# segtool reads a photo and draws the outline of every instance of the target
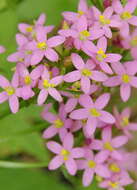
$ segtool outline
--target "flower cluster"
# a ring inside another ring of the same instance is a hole
[[[93,178],[95,177],[100,187],[110,190],[123,190],[125,186],[134,182],[128,172],[134,168],[126,168],[124,163],[129,159],[124,159],[128,153],[123,147],[133,136],[131,132],[137,130],[137,124],[130,122],[130,108],[125,108],[120,114],[116,106],[113,111],[113,105],[107,107],[117,92],[120,86],[120,91],[121,101],[125,102],[129,100],[131,93],[131,87],[137,88],[137,18],[134,14],[134,10],[137,8],[137,0],[129,0],[126,5],[122,5],[120,0],[104,1],[105,10],[102,12],[95,6],[88,7],[86,0],[80,0],[77,12],[63,12],[63,21],[58,31],[52,26],[45,26],[45,22],[46,18],[45,14],[41,14],[37,21],[32,25],[22,23],[18,25],[19,32],[16,37],[18,47],[16,52],[8,56],[8,62],[16,62],[16,68],[10,83],[4,76],[0,75],[0,86],[3,90],[0,94],[0,103],[8,100],[12,112],[15,113],[19,111],[19,101],[26,101],[30,99],[35,98],[39,106],[44,105],[45,107],[41,116],[50,126],[46,128],[42,137],[48,140],[58,136],[57,141],[51,140],[47,142],[47,148],[56,155],[49,164],[49,169],[53,170],[58,168],[64,164],[67,170],[70,175],[75,175],[78,170],[84,170],[83,175],[82,182],[84,186],[89,186],[92,182]],[[131,60],[125,60],[126,54],[130,54]],[[4,52],[4,48],[0,46],[0,53]]]

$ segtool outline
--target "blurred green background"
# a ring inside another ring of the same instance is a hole
[[[34,105],[29,106],[27,105],[19,111],[16,115],[12,115],[9,110],[7,103],[3,103],[5,104],[0,105],[0,160],[9,161],[13,161],[29,163],[35,162],[36,163],[41,163],[47,165],[49,160],[49,156],[48,152],[45,147],[45,143],[41,137],[41,131],[46,127],[46,123],[41,120],[40,117],[41,108]],[[58,25],[61,21],[61,12],[65,10],[69,10],[71,11],[76,10],[78,0],[0,0],[0,44],[5,46],[7,50],[5,54],[0,56],[0,74],[2,74],[9,78],[11,77],[12,73],[12,69],[15,65],[6,61],[6,57],[11,53],[16,51],[15,35],[17,32],[17,26],[19,22],[26,22],[30,23],[39,16],[43,12],[47,14],[47,24]],[[76,182],[78,184],[77,187],[71,185],[67,180],[67,176],[71,182],[72,179],[64,172],[64,177],[59,171],[53,172],[49,172],[46,168],[42,169],[36,169],[2,168],[0,167],[0,189],[7,190],[71,190],[69,189],[78,190],[88,189],[95,190],[100,190],[94,184],[88,188],[83,188],[80,181]],[[129,103],[134,105],[134,99]],[[3,166],[3,165],[0,161],[0,166]],[[26,164],[25,167],[29,167]]]

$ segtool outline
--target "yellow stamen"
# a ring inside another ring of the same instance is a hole
[[[117,164],[113,163],[109,165],[109,169],[113,172],[115,173],[119,173],[120,171],[120,169]]]
[[[23,62],[24,60],[24,58],[19,58],[18,60],[19,62]]]
[[[95,168],[96,167],[96,163],[92,160],[88,161],[88,167],[91,168]]]
[[[26,28],[27,33],[28,32],[32,32],[33,31],[33,27],[31,26],[30,26]]]
[[[54,88],[55,86],[55,84],[49,83],[49,82],[46,78],[43,82],[43,87],[47,89],[50,88]]]
[[[32,53],[32,51],[31,50],[27,50],[25,53],[27,54],[25,55],[31,55]]]
[[[132,14],[130,12],[126,11],[121,14],[121,19],[126,20],[132,18]]]
[[[46,42],[40,42],[37,44],[37,48],[42,49],[40,50],[44,50],[48,47],[47,46]]]
[[[79,17],[85,14],[84,13],[84,12],[80,10],[78,11]]]
[[[79,39],[83,41],[86,40],[87,40],[88,37],[90,37],[90,32],[86,31],[88,30],[84,30],[80,32]]]
[[[30,85],[32,81],[30,77],[31,76],[25,76],[24,81],[26,85]]]
[[[80,82],[78,81],[74,83],[72,87],[72,90],[75,91],[79,91],[79,90],[81,87]]]
[[[64,149],[62,149],[60,154],[63,156],[63,160],[66,161],[68,160],[70,153],[68,150]]]
[[[62,27],[62,29],[66,30],[69,29],[69,26],[67,22],[65,21],[64,20]]]
[[[111,142],[105,142],[104,144],[104,148],[107,150],[112,151],[110,152],[114,151],[114,149],[110,143]]]
[[[98,182],[102,182],[103,180],[103,178],[101,176],[97,175],[96,174],[96,179]]]
[[[90,112],[93,117],[97,117],[101,116],[100,112],[97,112],[99,111],[95,108],[91,108],[90,111]]]
[[[83,118],[82,123],[84,126],[87,122],[87,120],[85,119],[84,120]]]
[[[104,15],[100,15],[99,18],[99,20],[102,25],[106,25],[111,23],[111,21],[103,16]]]
[[[82,75],[83,75],[87,77],[91,76],[92,74],[92,72],[88,69],[84,69],[81,71]]]
[[[9,96],[13,95],[15,93],[15,89],[14,88],[9,86],[10,87],[6,87],[5,90]]]
[[[96,57],[98,61],[103,61],[107,56],[104,52],[102,48],[100,48],[97,52],[97,57]]]
[[[133,47],[137,46],[137,36],[135,36],[131,41],[130,43],[132,47],[133,45]]]
[[[121,124],[123,128],[124,127],[125,127],[129,125],[129,118],[127,117],[123,117],[122,120]]]
[[[62,120],[58,119],[54,121],[55,127],[58,128],[62,128],[64,124]]]
[[[117,182],[111,182],[110,180],[109,185],[110,187],[114,188],[118,188],[119,183]]]
[[[123,74],[122,77],[122,81],[125,83],[129,83],[130,81],[130,76],[126,74]]]

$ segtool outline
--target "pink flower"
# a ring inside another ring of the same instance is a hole
[[[48,142],[47,145],[48,149],[57,155],[51,160],[51,162],[49,164],[49,168],[50,170],[54,170],[58,168],[63,164],[65,164],[65,166],[70,175],[75,175],[77,171],[77,165],[75,160],[76,158],[80,158],[84,156],[84,152],[82,148],[73,148],[74,140],[73,135],[70,133],[68,133],[64,139],[63,141],[63,145],[61,145],[53,141]]]
[[[109,179],[107,179],[102,182],[101,182],[99,186],[106,189],[107,188],[109,190],[116,190],[116,189],[120,190],[124,190],[124,186],[126,186],[133,183],[133,181],[130,177],[127,172],[121,172],[123,173],[119,175],[121,176],[114,176]]]
[[[112,0],[104,0],[103,3],[104,7],[106,8],[110,6],[111,6],[112,2]]]
[[[134,123],[130,122],[130,120],[131,110],[129,108],[125,108],[122,112],[123,113],[119,113],[117,109],[115,107],[114,112],[114,114],[116,119],[116,123],[115,123],[117,128],[123,131],[125,135],[129,136],[127,137],[132,137],[132,134],[131,136],[130,131],[137,131],[137,123]]]
[[[56,89],[56,86],[60,84],[63,80],[63,77],[62,76],[58,76],[51,79],[50,80],[50,75],[48,70],[45,68],[43,73],[42,76],[42,80],[40,82],[39,87],[41,90],[38,96],[38,105],[42,105],[45,101],[47,98],[49,93],[54,99],[55,99],[59,102],[63,101],[62,100],[62,98],[60,94]]]
[[[87,63],[85,64],[81,57],[77,54],[74,53],[71,55],[72,61],[74,65],[77,70],[75,71],[73,71],[69,73],[64,76],[64,81],[69,82],[74,82],[80,80],[81,80],[81,87],[84,93],[89,93],[91,84],[90,85],[90,81],[91,79],[96,81],[100,81],[102,82],[106,80],[107,78],[107,76],[103,73],[99,71],[93,70],[95,67],[95,66],[91,61],[87,61]]]
[[[137,1],[135,0],[128,0],[127,4],[123,7],[120,1],[121,0],[116,0],[112,2],[112,4],[114,11],[118,14],[114,16],[117,21],[120,21],[121,25],[120,30],[121,35],[125,37],[127,37],[129,34],[129,24],[134,25],[132,26],[137,26],[137,16],[133,16],[133,13],[137,6]]]
[[[43,29],[39,29],[37,33],[37,41],[34,40],[29,43],[28,44],[27,46],[29,50],[33,52],[32,54],[31,61],[31,65],[35,65],[41,62],[44,57],[45,57],[49,60],[53,62],[59,61],[58,60],[59,58],[57,53],[56,52],[53,48],[54,47],[55,47],[63,43],[65,39],[64,38],[64,37],[58,35],[58,36],[51,37],[50,39],[47,39],[47,36],[44,30]]]
[[[93,40],[95,40],[101,37],[102,35],[102,31],[101,29],[91,28],[92,29],[88,30],[88,22],[86,17],[85,16],[81,16],[81,17],[77,22],[75,25],[76,26],[69,29],[61,30],[59,30],[59,34],[62,36],[68,37],[72,37],[73,39],[73,43],[76,49],[81,50],[83,50],[86,54],[87,49],[90,49],[94,51],[92,52],[94,52],[96,48],[92,41]]]
[[[0,93],[0,103],[2,103],[8,100],[9,101],[9,105],[12,112],[13,113],[19,112],[18,111],[19,107],[19,103],[18,96],[19,98],[18,89],[19,82],[17,73],[16,72],[13,76],[11,83],[4,77],[1,74],[0,77],[0,87],[2,87],[4,91]]]
[[[88,135],[90,136],[90,135],[94,134],[95,131],[98,124],[98,121],[101,121],[112,124],[115,122],[115,118],[109,113],[103,110],[102,109],[108,104],[110,97],[111,96],[107,93],[106,93],[97,98],[97,99],[94,103],[89,95],[81,95],[80,100],[80,104],[85,108],[77,109],[79,110],[75,110],[70,114],[70,118],[78,120],[87,119],[86,126],[85,125],[85,130],[86,130]]]
[[[110,28],[112,27],[112,28],[114,27],[119,28],[121,24],[119,24],[121,23],[112,17],[113,12],[113,8],[111,7],[106,8],[103,14],[95,7],[94,6],[92,7],[95,19],[94,26],[95,26],[99,29],[102,29],[103,31],[103,35],[104,35],[108,38],[112,38],[112,33]]]
[[[122,40],[122,44],[125,49],[130,49],[132,57],[137,60],[137,52],[136,54],[137,50],[137,27],[132,33]]]
[[[109,63],[114,63],[119,61],[122,57],[120,54],[108,53],[106,53],[107,45],[107,39],[104,37],[103,37],[99,39],[97,43],[96,51],[94,53],[92,49],[88,49],[88,51],[86,53],[93,58],[96,63],[99,64],[100,68],[105,72],[111,74],[113,74],[113,72],[111,68],[108,64]]]
[[[43,28],[47,34],[48,33],[51,32],[53,30],[54,26],[44,26],[46,20],[46,16],[43,12],[39,17],[37,21],[36,20],[34,25],[32,25],[24,23],[20,23],[18,26],[19,31],[24,34],[30,37],[31,40],[34,36],[35,36],[38,29]]]
[[[120,86],[120,94],[123,101],[125,102],[129,99],[131,92],[131,86],[137,88],[137,77],[135,76],[134,76],[137,72],[137,62],[135,61],[130,61],[132,62],[127,62],[123,64],[119,63],[113,63],[112,65],[114,72],[115,70],[116,76],[111,77],[106,81],[104,83],[103,82],[104,86],[112,87],[121,85]]]
[[[71,128],[72,124],[73,126],[73,122],[72,120],[67,118],[67,115],[64,109],[64,105],[62,103],[59,108],[59,113],[57,115],[53,114],[52,113],[47,111],[45,112],[43,112],[42,117],[47,121],[52,124],[51,125],[51,126],[46,129],[43,134],[43,138],[47,138],[45,139],[51,138],[57,134],[59,134],[60,137],[63,137],[61,136],[67,133],[67,129]]]
[[[120,152],[116,149],[122,146],[128,142],[128,138],[127,137],[123,135],[124,136],[118,136],[114,138],[112,138],[112,129],[109,125],[108,127],[105,127],[102,132],[102,144],[100,148],[105,155],[107,155],[107,159],[110,155],[110,157],[116,160],[122,160],[122,156],[121,152]]]
[[[77,13],[73,12],[66,11],[62,13],[63,16],[65,20],[69,21],[74,23],[75,22],[80,18],[81,18],[82,15],[85,15],[87,17],[89,13],[88,5],[87,4],[86,0],[80,0],[79,2],[78,9]]]
[[[104,162],[106,159],[106,155],[101,153],[101,152],[96,154],[95,156],[94,156],[92,151],[88,149],[86,149],[85,152],[86,152],[85,155],[85,160],[79,160],[77,161],[78,169],[83,170],[84,168],[84,172],[82,181],[84,186],[89,186],[91,183],[93,179],[94,175],[95,174],[96,174],[104,178],[108,178],[110,177],[110,173],[108,169],[105,165]]]
[[[0,54],[4,53],[6,50],[3,46],[0,46]]]

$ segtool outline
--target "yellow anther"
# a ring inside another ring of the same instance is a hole
[[[58,119],[54,121],[55,127],[58,128],[62,128],[64,124],[62,120]]]
[[[83,41],[87,39],[89,36],[90,38],[90,32],[86,31],[88,30],[84,30],[80,32],[79,39]]]
[[[122,81],[125,83],[129,83],[130,81],[130,76],[126,74],[123,74],[122,77]]]
[[[9,96],[13,95],[15,93],[15,89],[14,88],[9,86],[10,87],[6,87],[5,90]]]
[[[65,21],[64,20],[62,27],[62,29],[66,30],[69,29],[69,26],[67,22]]]
[[[25,53],[27,54],[25,55],[31,55],[32,53],[32,51],[31,50],[27,50]]]
[[[137,36],[135,36],[131,41],[130,43],[132,47],[133,45],[133,47],[137,46]]]
[[[104,148],[107,150],[112,151],[110,152],[114,151],[114,149],[110,143],[111,142],[105,142],[104,144]]]
[[[33,27],[31,26],[30,26],[26,28],[27,33],[28,32],[32,32],[33,31]]]
[[[24,58],[18,58],[19,63],[20,62],[23,62],[24,60]]]
[[[119,184],[118,182],[111,182],[110,180],[109,185],[110,187],[114,188],[118,188]]]
[[[121,14],[121,19],[126,20],[132,18],[132,14],[130,12],[126,11]]]
[[[96,179],[98,182],[102,182],[103,180],[103,178],[101,176],[97,175],[96,174]]]
[[[99,18],[99,20],[102,25],[106,25],[111,23],[111,21],[103,16],[104,15],[100,15]]]
[[[37,44],[37,48],[42,49],[40,50],[44,50],[48,47],[47,46],[46,42],[40,42]]]
[[[96,108],[92,108],[91,107],[90,112],[93,117],[97,117],[101,116],[101,114]]]
[[[87,77],[91,76],[92,74],[92,72],[88,69],[84,69],[81,71],[82,75],[83,75]]]
[[[109,165],[109,169],[113,172],[115,173],[119,173],[120,171],[120,169],[117,164],[113,163]]]
[[[96,163],[92,160],[89,160],[88,163],[88,167],[91,168],[95,168],[96,167]]]
[[[84,12],[80,10],[78,12],[79,16],[85,15],[84,14]]]
[[[97,52],[97,56],[96,57],[98,61],[103,61],[107,56],[101,47]]]
[[[49,82],[46,78],[43,82],[43,87],[47,89],[50,88],[54,88],[55,86],[55,84],[49,83]]]
[[[82,123],[84,126],[87,122],[87,120],[85,119],[84,120],[83,118]]]
[[[31,76],[25,76],[24,81],[26,85],[30,85],[32,81],[30,77]]]
[[[68,150],[64,149],[62,149],[60,154],[63,156],[63,160],[66,161],[68,160],[70,153]]]
[[[127,117],[123,117],[122,120],[121,124],[123,128],[124,127],[125,127],[129,125],[129,118]]]

